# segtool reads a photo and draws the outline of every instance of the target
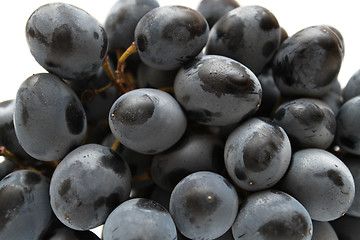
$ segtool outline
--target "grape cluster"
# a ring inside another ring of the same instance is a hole
[[[337,78],[345,54],[343,37],[335,27],[326,25],[310,26],[289,36],[271,11],[261,6],[241,6],[234,0],[202,0],[197,10],[182,6],[160,6],[156,0],[117,0],[103,25],[82,9],[65,3],[49,3],[36,9],[26,23],[26,38],[31,54],[47,72],[31,75],[19,86],[16,98],[0,103],[0,239],[18,240],[23,239],[36,240],[77,239],[132,240],[137,239],[160,240],[191,239],[197,240],[340,239],[358,239],[360,210],[360,130],[356,120],[360,118],[360,72],[356,72],[343,90]],[[90,230],[103,225],[101,236],[97,236]]]

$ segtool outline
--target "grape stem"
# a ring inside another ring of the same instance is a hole
[[[149,169],[148,171],[146,171],[142,174],[138,176],[133,178],[132,180],[132,184],[133,183],[141,181],[144,181],[151,180],[151,177]]]
[[[134,41],[126,51],[122,53],[118,60],[117,64],[117,68],[115,72],[116,78],[115,82],[116,86],[120,89],[120,91],[124,93],[132,90],[135,89],[135,83],[129,80],[129,79],[125,73],[126,61],[129,56],[137,52],[137,47],[135,42]]]
[[[124,52],[122,53],[118,59],[117,66],[115,73],[112,71],[109,60],[109,56],[106,56],[103,62],[102,66],[106,74],[110,81],[110,83],[102,88],[98,89],[87,89],[82,92],[81,97],[81,102],[84,103],[90,102],[94,97],[102,92],[106,91],[108,89],[113,86],[117,86],[120,92],[121,93],[125,93],[134,89],[135,89],[135,81],[133,77],[130,73],[125,72],[126,64],[126,59],[132,54],[137,52],[137,47],[134,41],[129,48]]]
[[[111,147],[111,150],[116,151],[117,149],[120,145],[121,144],[119,140],[116,139]]]
[[[117,66],[117,70],[115,71],[119,71],[121,69],[121,65],[123,65],[128,57],[133,54],[137,52],[137,46],[135,42],[132,42],[132,43],[128,49],[122,54],[118,60]]]

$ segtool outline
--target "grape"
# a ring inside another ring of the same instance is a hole
[[[343,57],[341,41],[331,29],[325,26],[311,26],[299,31],[284,41],[280,46],[274,58],[272,67],[274,79],[282,95],[287,96],[320,97],[327,93],[336,79],[340,69]]]
[[[34,162],[34,159],[25,152],[23,148],[20,144],[16,135],[14,126],[13,115],[15,108],[15,100],[11,99],[6,101],[0,102],[0,133],[1,131],[0,138],[0,146],[4,146],[6,150],[10,151],[12,153],[23,163],[27,165]]]
[[[152,160],[152,155],[144,154],[134,151],[128,148],[123,145],[120,145],[116,150],[116,151],[127,163],[131,171],[132,177],[138,177],[149,169],[150,169],[151,164]],[[115,142],[116,138],[110,133],[103,141],[101,144],[105,146],[112,147],[113,143]]]
[[[273,112],[280,100],[281,96],[280,92],[275,83],[273,78],[272,69],[268,68],[259,75],[257,76],[262,88],[262,97],[261,104],[259,109],[256,113],[257,116],[266,116],[264,117],[270,116]]]
[[[329,222],[325,222],[315,221],[316,220],[312,221],[313,225],[313,233],[312,240],[338,240],[338,238],[335,231]]]
[[[16,135],[19,140],[20,144],[28,154],[37,159],[47,161],[58,160],[62,158],[71,150],[80,144],[85,136],[87,125],[85,112],[78,98],[71,88],[55,75],[47,73],[41,73],[33,75],[23,82],[19,88],[16,97],[14,117],[14,123]]]
[[[111,8],[107,16],[104,27],[106,32],[109,39],[109,51],[114,52],[118,49],[124,51],[129,47],[134,40],[134,34],[136,26],[140,19],[144,15],[149,11],[160,6],[156,0],[118,0]]]
[[[327,104],[330,108],[331,109],[336,117],[343,103],[343,99],[341,95],[333,91],[329,91],[327,94],[320,98],[320,100]]]
[[[106,240],[115,240],[119,239],[124,240],[142,239],[155,240],[176,240],[177,238],[176,227],[168,211],[160,204],[151,200],[142,198],[136,198],[127,201],[118,206],[110,215],[106,221],[104,226],[103,239]]]
[[[293,154],[291,162],[287,172],[280,182],[281,189],[296,198],[307,210],[313,220],[322,221],[330,221],[341,217],[350,207],[354,199],[355,189],[354,180],[350,171],[342,161],[334,155],[325,150],[312,148],[297,151]]]
[[[281,33],[280,27],[278,22],[274,15],[270,11],[263,7],[259,6],[246,6],[233,9],[218,20],[209,33],[209,39],[206,48],[206,55],[221,55],[229,57],[242,63],[257,75],[262,71],[265,66],[272,58],[280,43]]]
[[[151,173],[153,181],[159,186],[168,191],[172,191],[178,182],[188,175],[198,171],[210,171],[219,173],[223,170],[224,162],[223,157],[224,147],[222,142],[215,136],[208,134],[201,134],[191,133],[186,135],[174,146],[165,152],[154,155],[151,167]]]
[[[176,143],[184,133],[187,125],[187,120],[180,106],[173,97],[169,94],[160,90],[154,89],[145,88],[138,89],[128,92],[117,99],[110,110],[109,117],[109,122],[110,128],[115,137],[125,146],[135,151],[145,154],[155,154],[166,150]]]
[[[330,223],[334,229],[337,235],[340,240],[356,240],[359,238],[360,234],[360,230],[359,226],[360,222],[360,218],[348,216],[346,214],[345,216],[330,222]]]
[[[0,239],[15,240],[21,239],[34,240],[38,240],[39,236],[50,225],[53,215],[50,205],[49,198],[49,181],[47,178],[36,172],[31,170],[20,170],[9,174],[0,181]]]
[[[342,155],[344,156],[340,156],[340,158],[345,164],[349,169],[354,179],[355,187],[355,195],[354,200],[352,204],[346,213],[348,215],[350,215],[356,217],[360,217],[360,168],[360,164],[359,157],[352,155]]]
[[[340,109],[337,116],[337,126],[336,130],[335,139],[336,143],[343,149],[353,154],[360,155],[360,128],[358,128],[357,124],[354,124],[354,120],[359,119],[360,115],[359,107],[360,101],[360,96],[356,96],[343,104]]]
[[[241,188],[250,191],[257,191],[272,187],[283,177],[290,163],[291,155],[291,148],[289,139],[282,128],[264,119],[253,118],[246,121],[233,131],[227,139],[224,152],[226,169],[234,183]]]
[[[356,96],[360,95],[360,70],[357,70],[351,77],[348,81],[346,85],[342,91],[342,96],[345,102]]]
[[[312,222],[310,217],[304,206],[291,196],[283,192],[275,190],[268,190],[266,191],[260,191],[250,195],[241,206],[239,212],[233,225],[232,226],[232,232],[235,239],[248,240],[264,240],[269,239],[288,240],[292,239],[300,240],[311,239],[312,235]]]
[[[204,17],[198,11],[182,6],[164,6],[154,9],[145,14],[138,23],[135,30],[135,40],[141,60],[146,64],[152,67],[162,70],[173,70],[178,68],[198,55],[206,44],[208,37],[209,27]]]
[[[188,117],[196,122],[207,125],[218,126],[222,126],[240,122],[242,120],[254,114],[260,105],[262,94],[261,86],[256,76],[246,67],[240,63],[227,57],[214,55],[206,55],[195,59],[180,69],[175,79],[174,86],[175,97],[185,110]]]
[[[69,153],[60,163],[55,170],[50,182],[50,200],[52,209],[59,220],[68,227],[75,230],[87,230],[99,226],[104,223],[109,214],[121,203],[129,198],[131,176],[130,169],[124,160],[117,154],[106,147],[95,144],[87,144],[77,148]]]
[[[337,78],[336,80],[332,85],[330,89],[330,91],[334,92],[341,95],[342,93],[342,89],[339,79]]]
[[[169,212],[169,205],[170,201],[171,193],[156,185],[155,185],[153,189],[153,190],[150,195],[150,199],[155,201],[156,202],[157,202],[167,209]]]
[[[333,26],[329,25],[326,25],[326,27],[327,27],[333,31],[336,35],[340,41],[341,43],[341,47],[342,55],[344,58],[345,52],[345,48],[344,39],[341,33],[338,29]]]
[[[201,0],[197,8],[198,11],[204,16],[208,23],[210,28],[216,23],[218,19],[219,19],[228,12],[238,7],[239,7],[239,3],[235,0]]]
[[[177,73],[179,69],[168,71],[164,71],[153,68],[143,63],[141,63],[138,67],[137,72],[137,76],[136,80],[138,88],[161,88],[172,87]]]
[[[18,165],[10,159],[2,156],[0,158],[0,180],[4,178],[4,177],[12,172],[19,167],[18,166]]]
[[[170,200],[170,212],[173,218],[177,228],[183,235],[189,238],[197,240],[204,240],[213,239],[219,237],[228,231],[235,219],[238,208],[238,196],[233,186],[222,176],[215,173],[203,171],[190,174],[178,183],[172,192]]]
[[[120,95],[120,94],[115,85],[97,94],[92,94],[87,98],[87,92],[91,91],[95,91],[102,88],[106,87],[109,83],[109,79],[106,74],[103,68],[99,68],[95,75],[92,76],[83,80],[75,81],[65,81],[76,93],[79,98],[82,102],[82,104],[86,113],[86,116],[88,123],[92,124],[96,122],[103,121],[107,121],[109,111],[113,103]],[[112,70],[114,69],[113,65],[110,61],[109,63]]]
[[[96,72],[101,65],[106,55],[108,46],[108,41],[106,33],[100,23],[85,11],[77,7],[63,3],[50,3],[40,7],[34,11],[28,20],[26,26],[26,37],[31,53],[37,62],[48,71],[68,80],[78,80],[87,78]]]
[[[281,38],[280,43],[281,43],[286,39],[289,37],[287,31],[282,27],[280,27],[281,31],[281,36],[280,40]]]
[[[290,138],[293,149],[316,148],[327,149],[332,143],[334,139],[336,130],[336,119],[334,114],[328,105],[317,99],[303,98],[299,98],[294,100],[286,102],[279,106],[276,111],[274,117],[274,122],[284,129]]]

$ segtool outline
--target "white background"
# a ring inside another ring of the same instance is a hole
[[[282,27],[291,35],[303,28],[313,25],[325,24],[330,25],[336,28],[342,33],[345,43],[345,56],[339,76],[340,83],[344,87],[352,74],[360,68],[359,56],[360,52],[360,42],[359,17],[360,13],[356,5],[347,4],[354,1],[333,1],[313,0],[293,1],[239,0],[240,5],[259,5],[265,7],[273,12]],[[26,22],[33,11],[42,5],[54,1],[48,0],[33,0],[27,1],[1,1],[0,6],[1,12],[0,17],[1,34],[0,39],[0,101],[15,98],[17,89],[23,81],[33,74],[46,71],[39,66],[30,53],[25,38],[25,28]],[[91,1],[85,0],[67,0],[66,2],[82,8],[92,15],[103,24],[109,10],[116,0]],[[175,0],[171,1],[167,0],[159,0],[160,5],[168,5],[172,4],[185,5],[196,9],[200,0]]]
[[[345,56],[339,77],[342,87],[344,87],[349,78],[360,68],[359,56],[360,52],[360,42],[359,17],[360,13],[356,5],[347,4],[351,1],[333,1],[313,0],[293,1],[239,0],[240,5],[259,5],[265,7],[275,15],[282,27],[291,35],[300,30],[308,26],[324,24],[330,25],[336,28],[342,33],[345,43]],[[0,18],[1,33],[0,40],[0,101],[2,101],[15,98],[16,92],[21,83],[26,79],[33,74],[46,71],[39,66],[30,53],[25,38],[25,28],[26,22],[33,11],[42,5],[53,1],[48,0],[6,1],[2,0],[0,4],[1,13]],[[93,16],[103,24],[109,10],[116,0],[91,1],[87,0],[68,0],[67,2],[82,8]],[[200,0],[195,0],[189,1],[185,0],[169,1],[163,0],[159,0],[160,5],[166,5],[175,4],[188,6],[196,9]]]

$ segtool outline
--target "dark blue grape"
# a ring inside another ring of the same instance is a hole
[[[228,12],[240,6],[238,2],[235,0],[201,0],[197,8],[198,11],[204,16],[208,23],[210,28],[224,15]]]
[[[325,26],[313,26],[301,30],[285,40],[280,46],[274,58],[272,67],[274,79],[282,95],[291,96],[295,96],[320,97],[327,93],[336,79],[340,69],[343,57],[342,49],[342,45],[338,37],[332,30]]]
[[[13,116],[15,109],[15,100],[8,100],[0,103],[0,146],[3,146],[7,150],[14,154],[19,161],[25,165],[35,164],[37,161],[24,151],[23,147],[20,144],[15,132],[14,125]]]
[[[335,231],[329,222],[323,221],[316,221],[314,220],[312,221],[313,225],[313,233],[312,240],[339,240]]]
[[[149,11],[160,6],[156,0],[118,0],[111,8],[109,14],[108,14],[104,24],[105,30],[109,39],[109,51],[114,52],[118,49],[124,51],[129,47],[134,40],[134,34],[136,26],[140,19]]]
[[[130,169],[132,176],[133,177],[137,177],[144,173],[145,172],[150,169],[151,164],[153,155],[143,154],[135,151],[128,148],[121,144],[116,150],[116,151],[127,163]],[[110,147],[112,147],[116,139],[113,135],[114,134],[109,133],[102,143],[102,145]]]
[[[348,155],[340,155],[340,158],[345,164],[349,169],[354,179],[355,187],[355,195],[354,200],[352,204],[346,213],[348,215],[356,217],[360,217],[360,161],[359,157],[352,155],[346,154]]]
[[[210,31],[209,38],[206,48],[206,54],[219,55],[227,56],[236,60],[243,64],[257,75],[262,71],[265,66],[272,58],[280,43],[281,35],[281,30],[278,22],[275,16],[270,11],[263,7],[259,6],[246,6],[242,7],[239,7],[232,10],[219,19]]]
[[[164,151],[172,146],[181,138],[185,131],[187,124],[186,117],[177,101],[169,94],[161,90],[146,88],[131,91],[124,94],[115,101],[109,113],[109,122],[110,128],[114,136],[125,146],[135,151],[145,154],[154,154]]]
[[[15,131],[21,145],[28,154],[37,159],[47,161],[58,160],[62,158],[71,150],[80,144],[85,136],[87,125],[85,112],[78,98],[71,88],[55,75],[46,73],[33,75],[23,82],[19,88],[16,97],[14,119]]]
[[[19,167],[15,162],[8,158],[1,156],[0,157],[0,180],[4,178],[4,177],[12,172]]]
[[[99,68],[95,75],[92,76],[83,80],[75,81],[65,81],[76,93],[81,100],[85,111],[88,123],[93,123],[101,121],[106,121],[108,117],[108,113],[113,103],[120,95],[117,87],[113,86],[97,94],[91,95],[91,93],[88,99],[85,94],[90,91],[95,91],[101,89],[105,87],[110,83],[109,79],[104,70],[104,68]],[[113,65],[110,61],[110,67],[113,72],[114,68]]]
[[[343,36],[339,30],[333,26],[329,25],[326,25],[326,27],[327,27],[334,32],[339,39],[341,43],[341,48],[343,57],[345,54],[345,45]]]
[[[337,79],[332,85],[330,89],[330,91],[334,92],[341,95],[342,93],[342,87],[340,82],[338,78]]]
[[[254,193],[247,197],[246,201],[241,206],[239,212],[233,225],[232,226],[232,232],[235,239],[244,240],[266,240],[270,239],[303,240],[310,240],[312,236],[312,222],[309,214],[301,203],[300,203],[293,197],[283,192],[275,190],[268,190]]]
[[[177,228],[183,235],[191,239],[200,240],[207,240],[214,239],[223,235],[229,230],[235,219],[238,208],[238,196],[233,186],[224,178],[220,175],[215,173],[204,171],[200,171],[189,175],[177,184],[172,192],[170,200],[170,212],[173,218]]]
[[[358,240],[360,235],[360,230],[359,226],[360,222],[360,218],[348,216],[346,214],[345,216],[330,222],[330,223],[334,229],[339,239],[340,240]]]
[[[103,238],[105,240],[119,240],[117,239],[126,240],[142,239],[153,240],[177,240],[177,235],[176,228],[171,216],[167,210],[163,206],[156,202],[145,198],[137,198],[126,201],[119,206],[109,215],[104,225]]]
[[[283,128],[289,137],[292,144],[293,149],[316,148],[327,149],[332,143],[334,139],[336,130],[336,120],[335,115],[329,106],[325,103],[317,99],[303,98],[292,100],[284,103],[277,108],[274,117],[274,122]]]
[[[164,71],[153,68],[143,63],[141,63],[138,68],[137,71],[137,76],[136,81],[138,89],[139,88],[161,88],[172,87],[177,73],[179,69],[168,71]]]
[[[168,191],[172,191],[178,182],[188,175],[198,171],[210,171],[219,173],[223,170],[224,162],[223,158],[224,148],[223,143],[215,136],[208,134],[191,134],[185,135],[177,144],[168,150],[153,157],[151,168],[151,173],[153,181],[159,186]]]
[[[252,118],[244,122],[231,133],[227,139],[224,152],[226,169],[234,183],[241,188],[250,191],[256,191],[266,189],[275,185],[284,175],[290,163],[291,155],[291,147],[289,139],[287,135],[283,129],[277,125],[265,120],[256,118]]]
[[[150,195],[150,199],[161,204],[163,206],[169,211],[169,205],[170,201],[171,193],[156,185],[155,185],[153,189],[153,190]]]
[[[360,129],[356,123],[356,122],[360,117],[360,110],[359,106],[360,102],[360,96],[356,96],[343,104],[340,109],[337,115],[337,123],[336,134],[335,139],[337,144],[343,149],[348,152],[353,154],[360,155]]]
[[[201,57],[196,58],[185,66],[180,69],[175,79],[174,86],[175,97],[185,110],[189,118],[201,124],[216,126],[222,126],[240,122],[242,120],[254,114],[260,105],[262,94],[261,86],[257,78],[247,67],[236,61],[228,57],[213,55],[206,55]]]
[[[284,191],[296,198],[307,210],[313,220],[322,221],[330,221],[338,218],[345,214],[350,207],[354,199],[355,191],[354,179],[350,171],[342,161],[334,155],[325,150],[312,148],[298,151],[293,154],[291,162],[287,172],[281,181],[280,187]]]
[[[77,148],[68,154],[60,163],[55,170],[50,185],[50,197],[52,209],[59,220],[66,226],[75,230],[87,230],[102,225],[108,216],[117,206],[128,198],[130,193],[131,177],[130,169],[124,160],[117,154],[106,147],[95,144],[88,144]]]
[[[360,70],[359,70],[355,72],[347,82],[343,90],[342,91],[342,96],[345,102],[356,96],[360,95]]]
[[[49,199],[49,180],[45,177],[34,171],[28,170],[19,170],[8,175],[0,181],[0,239],[15,240],[21,239],[34,240],[38,240],[39,236],[45,231],[50,224],[53,217]]]
[[[140,58],[143,62],[152,67],[162,70],[173,70],[178,68],[198,55],[206,44],[208,37],[209,27],[204,17],[198,11],[182,6],[164,6],[154,9],[144,15],[138,23],[135,32],[135,40]]]
[[[104,29],[96,19],[80,8],[64,3],[50,3],[40,7],[34,11],[28,20],[26,26],[26,38],[31,52],[37,62],[48,71],[68,80],[78,80],[87,78],[96,72],[101,65],[106,55],[108,46],[108,40]]]
[[[321,100],[328,105],[334,114],[336,117],[343,103],[343,99],[341,95],[334,91],[330,91],[322,97],[319,99]]]
[[[268,68],[268,69],[264,71],[260,74],[257,76],[262,88],[262,98],[260,107],[256,113],[256,116],[262,116],[267,117],[271,115],[279,102],[281,97],[281,94],[279,90],[274,81],[272,72],[271,68]]]

